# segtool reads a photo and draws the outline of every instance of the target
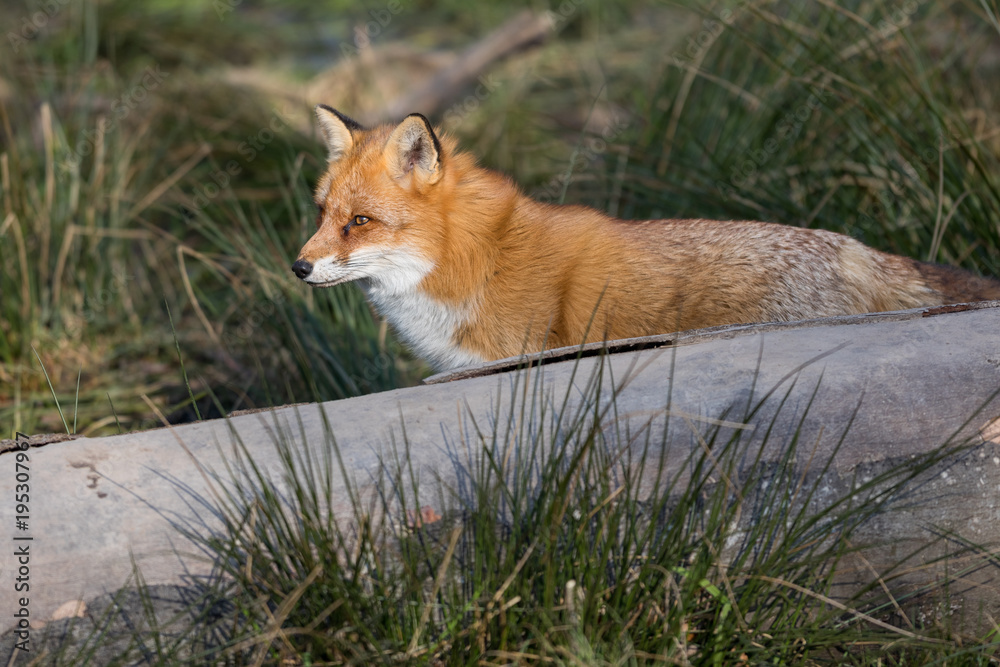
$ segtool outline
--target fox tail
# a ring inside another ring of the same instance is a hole
[[[954,267],[923,262],[915,262],[917,269],[929,286],[941,294],[946,303],[953,303],[996,300],[1000,300],[1000,281],[992,278],[977,276],[966,271]]]

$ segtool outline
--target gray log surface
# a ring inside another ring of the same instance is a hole
[[[173,522],[218,528],[210,511],[191,502],[192,497],[213,498],[206,481],[215,473],[225,478],[224,465],[235,430],[263,469],[281,470],[272,439],[275,424],[288,423],[288,437],[317,454],[328,446],[320,410],[326,413],[349,476],[364,486],[379,474],[380,454],[401,441],[404,422],[412,464],[428,485],[435,476],[452,483],[458,470],[454,452],[471,428],[462,411],[484,424],[510,404],[511,364],[492,365],[500,374],[480,375],[467,369],[430,385],[113,437],[76,439],[29,448],[30,530],[21,532],[14,526],[15,451],[1,454],[0,497],[7,503],[0,600],[4,631],[14,626],[18,597],[29,597],[32,620],[45,620],[69,600],[89,600],[122,587],[131,574],[133,555],[148,584],[176,584],[208,570],[204,560],[177,555],[195,551],[172,527]],[[855,408],[856,420],[830,474],[834,480],[850,478],[857,467],[899,462],[944,442],[1000,389],[1000,301],[955,312],[943,308],[775,325],[736,326],[628,342],[608,358],[616,380],[635,372],[618,399],[619,407],[637,415],[663,413],[672,376],[672,411],[702,420],[717,417],[733,406],[743,406],[772,387],[795,386],[777,421],[776,434],[791,433],[822,376],[816,400],[804,425],[803,442],[817,442],[816,460],[829,456]],[[962,431],[960,437],[979,438],[981,444],[958,463],[930,479],[922,489],[931,499],[872,527],[872,535],[902,542],[929,539],[935,529],[950,530],[985,546],[1000,543],[1000,433],[987,427],[1000,413],[1000,401],[994,398]],[[574,361],[554,361],[544,367],[545,386],[561,397],[570,384]],[[30,545],[30,593],[16,593],[16,545]],[[991,567],[980,571],[976,590],[997,618],[996,581]],[[335,475],[331,509],[346,518],[351,514],[340,477]],[[670,445],[683,451],[699,446],[690,430],[673,429]],[[600,358],[583,358],[575,382],[582,383]],[[765,424],[775,413],[764,409],[754,419]],[[10,537],[31,535],[31,542],[13,542]]]

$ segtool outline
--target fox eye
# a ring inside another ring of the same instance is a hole
[[[316,222],[317,228],[321,227],[323,220],[325,211],[325,207],[321,204],[317,204],[317,218]]]
[[[343,227],[343,232],[344,236],[348,235],[351,228],[354,227],[363,225],[369,222],[370,218],[362,215],[358,215],[353,217],[349,223]]]

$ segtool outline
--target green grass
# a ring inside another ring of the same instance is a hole
[[[82,368],[81,425],[87,433],[115,432],[115,421],[108,417],[108,393],[126,429],[154,425],[142,395],[150,395],[163,411],[185,419],[188,389],[180,383],[167,309],[178,315],[177,331],[200,396],[209,388],[224,397],[229,409],[316,396],[336,398],[413,382],[414,364],[396,360],[400,349],[378,325],[356,289],[311,294],[288,278],[288,268],[313,218],[302,163],[307,159],[311,181],[318,167],[312,138],[274,120],[276,106],[236,85],[222,86],[210,75],[213,67],[242,64],[247,57],[229,48],[259,28],[239,17],[223,24],[215,37],[185,41],[210,27],[211,2],[194,12],[170,13],[164,26],[149,28],[164,16],[149,14],[139,23],[125,2],[68,4],[42,33],[0,60],[0,78],[12,93],[0,100],[0,171],[2,320],[0,328],[0,419],[17,431],[63,430],[52,418],[42,363],[58,388],[72,386],[69,379]],[[273,131],[251,158],[240,146],[271,127]],[[219,170],[236,159],[240,179],[224,183]],[[9,7],[3,10],[14,25],[21,13]],[[213,196],[197,200],[207,189]]]
[[[637,112],[649,120],[634,144],[623,181],[622,210],[631,217],[659,214],[767,220],[843,232],[884,250],[925,260],[958,265],[983,273],[1000,275],[1000,184],[994,87],[998,68],[984,57],[997,49],[996,14],[972,3],[877,3],[860,1],[827,6],[814,3],[791,3],[757,8],[743,3],[721,19],[710,16],[700,34],[705,47],[676,49],[669,60],[676,63]]]
[[[245,591],[274,611],[296,596],[279,626],[316,629],[292,640],[295,655],[309,654],[314,661],[372,663],[398,656],[433,664],[477,664],[478,660],[606,664],[663,659],[702,664],[766,663],[789,664],[850,651],[853,643],[890,636],[847,622],[841,609],[823,608],[796,586],[821,596],[829,594],[833,572],[862,519],[881,508],[915,475],[943,455],[944,450],[864,484],[848,497],[811,515],[806,511],[814,491],[795,483],[804,472],[793,465],[798,440],[787,441],[777,465],[738,463],[749,434],[741,429],[697,428],[708,449],[682,454],[684,465],[673,465],[653,454],[673,422],[636,433],[636,424],[618,417],[615,396],[628,378],[607,378],[608,367],[599,362],[590,376],[581,371],[582,401],[543,393],[541,380],[523,375],[509,388],[514,408],[491,418],[492,427],[468,421],[471,480],[441,497],[423,491],[408,462],[406,441],[389,455],[378,497],[366,502],[355,487],[354,532],[330,519],[323,499],[330,497],[329,481],[338,473],[334,433],[325,460],[313,461],[279,441],[285,468],[280,479],[293,498],[287,503],[270,491],[278,486],[247,459],[239,459],[233,477],[242,481],[226,498],[226,529],[211,549],[228,556],[220,566]],[[424,504],[441,509],[441,525],[408,531],[407,519]],[[648,471],[655,471],[651,495],[636,482]],[[272,660],[288,652],[273,642]],[[267,626],[263,622],[258,641],[270,638]],[[917,640],[908,649],[927,648]]]
[[[412,384],[426,369],[406,354],[353,287],[310,292],[290,278],[287,267],[310,232],[314,215],[308,194],[323,164],[307,105],[290,92],[318,71],[316,53],[335,54],[367,12],[345,13],[335,5],[295,6],[278,18],[267,5],[218,15],[211,3],[177,6],[163,2],[139,17],[121,2],[68,3],[37,35],[0,60],[0,78],[9,92],[0,99],[0,205],[2,318],[0,322],[0,420],[19,430],[61,430],[32,344],[58,388],[73,387],[81,369],[79,428],[88,433],[116,432],[108,394],[126,429],[154,424],[143,393],[176,421],[196,416],[177,364],[167,309],[177,316],[177,332],[200,411],[217,415],[206,391],[215,391],[225,410],[317,398],[329,399]],[[992,93],[999,73],[989,57],[999,34],[983,7],[961,2],[891,6],[859,1],[837,8],[811,2],[769,6],[735,2],[719,17],[695,4],[666,7],[636,3],[579,6],[546,46],[500,64],[491,75],[496,88],[471,108],[440,116],[466,146],[543,198],[589,203],[626,217],[687,216],[760,219],[845,231],[881,249],[1000,274],[997,126]],[[402,10],[373,42],[376,48],[399,38],[422,44],[443,33],[434,25],[487,26],[516,11],[491,6],[461,18],[441,4],[433,26],[424,7]],[[356,114],[384,99],[361,90],[355,96],[323,100]],[[10,25],[19,25],[19,9],[5,8]],[[266,25],[267,42],[248,50]]]
[[[836,569],[866,552],[860,532],[871,517],[892,512],[934,467],[962,455],[962,443],[947,443],[879,473],[850,480],[848,491],[832,498],[817,496],[832,462],[813,459],[799,434],[815,405],[786,405],[796,379],[765,394],[753,404],[719,415],[725,425],[693,423],[664,410],[652,421],[628,419],[616,398],[630,377],[613,377],[610,364],[599,358],[577,367],[577,385],[562,396],[544,388],[543,371],[520,372],[497,383],[512,400],[482,424],[466,414],[463,443],[450,443],[464,472],[456,486],[419,477],[410,465],[404,423],[395,447],[387,448],[374,491],[345,478],[352,507],[335,517],[328,507],[344,474],[335,433],[327,423],[324,448],[303,448],[294,442],[299,427],[266,416],[282,466],[261,470],[235,435],[223,460],[231,462],[212,498],[189,498],[222,519],[222,529],[211,532],[194,525],[184,531],[204,553],[217,554],[215,582],[199,592],[198,618],[157,619],[151,602],[143,602],[142,625],[110,664],[131,664],[142,652],[155,664],[189,664],[192,659],[236,665],[420,664],[711,665],[992,665],[1000,645],[995,632],[980,638],[953,634],[946,622],[902,623],[901,616],[947,604],[947,581],[906,596],[887,596],[910,562],[905,558],[867,583],[837,584]],[[87,665],[107,642],[130,636],[109,611],[83,645],[64,641],[53,664]],[[668,430],[694,431],[701,445],[664,447]],[[800,428],[780,438],[771,432],[776,419],[791,410]],[[751,430],[739,426],[773,410],[775,416]],[[425,525],[414,524],[419,508],[433,508]],[[834,438],[851,438],[850,422]],[[981,553],[971,545],[950,555]],[[137,594],[141,601],[152,596],[141,584]]]

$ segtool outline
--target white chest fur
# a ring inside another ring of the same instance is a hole
[[[380,315],[384,316],[402,340],[421,358],[427,361],[437,370],[441,370],[481,363],[485,360],[480,356],[465,350],[456,344],[456,333],[467,321],[470,314],[466,308],[457,307],[440,302],[421,291],[418,287],[423,278],[433,268],[428,262],[414,259],[411,255],[406,262],[394,261],[392,271],[380,272],[377,277],[358,281],[364,292]]]

